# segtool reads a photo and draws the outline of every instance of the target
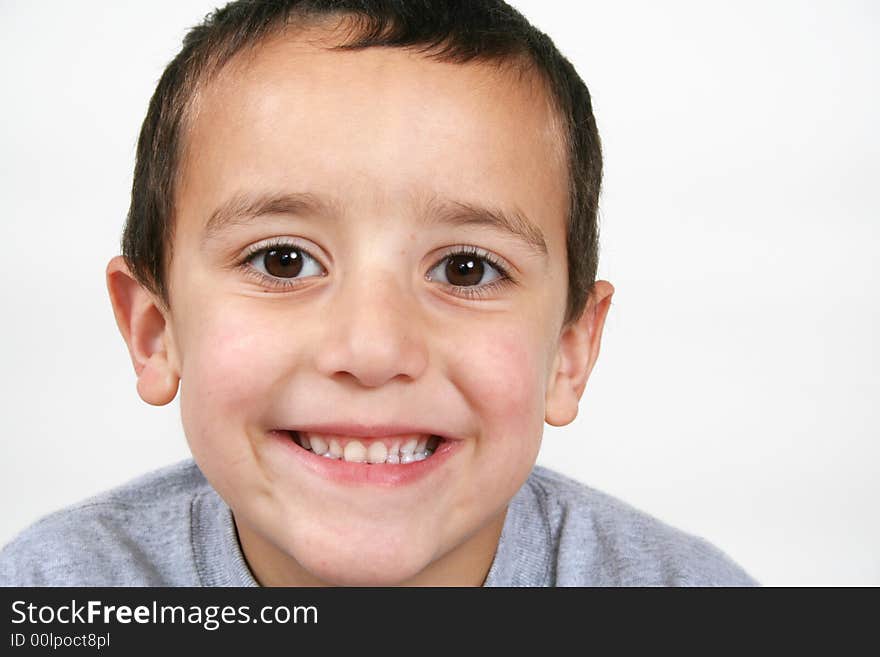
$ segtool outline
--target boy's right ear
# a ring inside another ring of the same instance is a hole
[[[160,307],[154,295],[137,281],[130,271],[122,256],[115,256],[109,263],[106,272],[107,285],[117,325],[128,347],[138,380],[137,389],[140,396],[147,403],[159,406],[171,402],[177,394],[179,383],[179,374],[172,336],[165,312]]]

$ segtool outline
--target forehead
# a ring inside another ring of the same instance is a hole
[[[179,218],[202,228],[214,209],[234,195],[273,192],[309,193],[332,199],[337,206],[347,210],[386,212],[425,206],[426,201],[439,198],[502,208],[524,215],[541,228],[550,241],[564,239],[564,224],[568,209],[568,175],[562,131],[542,82],[536,75],[513,66],[502,67],[492,63],[442,63],[402,48],[371,48],[353,51],[330,50],[322,32],[277,35],[234,59],[196,93],[187,125],[176,203]]]

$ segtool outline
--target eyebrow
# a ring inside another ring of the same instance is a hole
[[[429,223],[440,223],[455,226],[486,226],[508,234],[521,241],[541,255],[547,256],[548,250],[544,236],[540,228],[523,213],[517,209],[507,211],[497,208],[492,208],[461,201],[435,198],[429,204]]]
[[[209,241],[225,230],[233,226],[245,224],[258,217],[267,215],[282,214],[302,216],[315,215],[336,215],[338,209],[329,201],[310,193],[259,193],[255,194],[239,193],[224,202],[211,213],[204,230],[204,240]]]
[[[246,224],[257,217],[276,214],[335,217],[341,216],[340,207],[331,200],[311,193],[284,192],[278,193],[235,194],[212,212],[204,228],[204,240],[208,241],[232,226]],[[443,224],[455,226],[487,226],[519,240],[541,255],[546,256],[549,251],[542,230],[517,209],[507,211],[462,201],[443,198],[434,196],[425,206],[425,216],[422,220],[427,224]]]

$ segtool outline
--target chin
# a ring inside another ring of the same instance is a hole
[[[288,528],[280,535],[276,535],[276,544],[286,556],[317,580],[329,585],[383,587],[407,584],[420,577],[444,552],[443,545],[447,544],[448,537],[424,518],[413,518],[408,514],[385,514],[359,518],[343,514],[333,520],[311,516],[298,517],[295,523],[289,516],[287,522],[276,524]]]
[[[390,587],[402,585],[412,581],[429,565],[431,561],[417,559],[411,554],[401,559],[401,555],[387,555],[382,559],[362,554],[343,554],[318,559],[309,554],[298,560],[300,565],[320,580],[332,586],[369,587]]]

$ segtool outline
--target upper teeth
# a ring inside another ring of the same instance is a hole
[[[295,435],[300,445],[316,454],[329,458],[340,459],[348,462],[378,464],[384,463],[395,464],[405,464],[423,460],[433,454],[439,441],[438,437],[418,436],[406,436],[390,439],[380,440],[376,439],[363,442],[357,439],[349,439],[339,436],[330,436],[301,432]]]

